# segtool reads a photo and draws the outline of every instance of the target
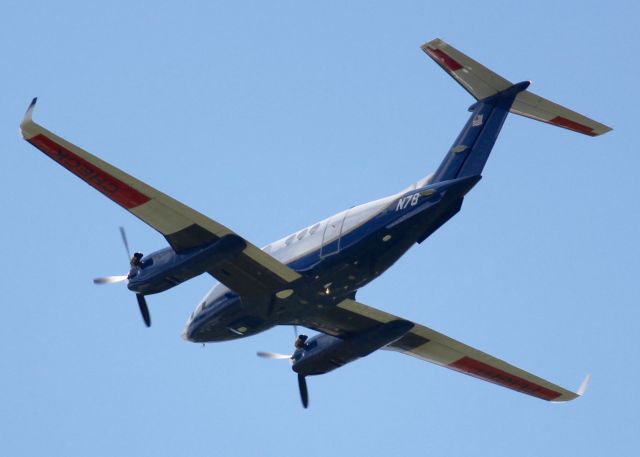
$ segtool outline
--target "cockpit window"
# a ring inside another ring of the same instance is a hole
[[[305,229],[298,233],[297,238],[299,240],[301,240],[307,233],[308,229],[305,228]]]
[[[202,309],[207,309],[214,305],[226,300],[228,300],[237,296],[235,293],[228,291],[230,292],[227,292],[223,295],[213,300],[207,302],[207,301],[202,302],[202,303],[199,308]]]
[[[312,235],[317,231],[320,226],[320,223],[317,223],[309,229],[309,234]]]

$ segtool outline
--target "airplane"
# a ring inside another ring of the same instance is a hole
[[[134,292],[146,327],[152,324],[145,296],[162,292],[206,272],[219,282],[201,300],[186,323],[182,336],[186,340],[199,343],[227,341],[252,336],[278,325],[301,326],[319,332],[311,338],[299,334],[292,355],[258,352],[259,357],[288,359],[297,377],[302,404],[306,409],[309,401],[306,377],[326,373],[380,349],[400,352],[537,398],[557,402],[570,401],[584,394],[589,380],[588,375],[575,393],[431,329],[357,301],[356,292],[388,269],[411,247],[422,242],[460,211],[465,195],[480,181],[482,171],[509,112],[591,136],[599,136],[611,128],[528,91],[529,80],[513,84],[440,39],[434,39],[420,48],[477,100],[469,109],[471,115],[436,171],[397,193],[343,211],[260,248],[217,221],[202,214],[49,131],[31,119],[37,99],[33,100],[21,123],[22,138],[164,236],[169,246],[147,255],[136,253],[131,258],[128,274],[94,279],[97,284],[123,281]],[[121,228],[122,239],[129,253],[127,238]]]

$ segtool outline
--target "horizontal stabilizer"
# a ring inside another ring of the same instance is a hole
[[[517,95],[510,111],[516,114],[571,130],[591,136],[597,136],[606,133],[612,129],[607,126],[558,104],[537,95],[529,91],[525,91]]]
[[[484,66],[440,39],[435,39],[423,45],[421,49],[435,61],[466,90],[477,100],[484,100],[511,87],[513,83]],[[598,136],[611,130],[611,128],[596,121],[526,90],[518,94],[511,108],[510,112],[591,136]]]

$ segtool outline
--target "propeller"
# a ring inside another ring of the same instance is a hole
[[[298,373],[298,383],[299,391],[303,407],[308,409],[309,397],[308,390],[305,376]],[[257,356],[262,358],[280,360],[284,360],[289,359],[291,364],[294,362],[293,355],[289,355],[263,351],[258,351]],[[295,326],[296,334],[297,337],[294,344],[296,348],[304,350],[307,338],[307,335],[297,335],[297,326]]]
[[[260,351],[258,353],[257,351],[257,356],[262,357],[260,358],[275,359],[279,359],[277,360],[284,359],[292,359],[292,355],[289,355],[276,353]]]
[[[93,283],[96,284],[109,284],[121,282],[126,281],[128,276],[126,275],[115,275],[113,276],[101,277],[93,279]]]
[[[124,228],[125,227],[120,226],[119,229],[120,233],[126,252],[127,256],[127,260],[130,261],[131,258],[129,246],[126,234]]]
[[[136,296],[139,308],[143,319],[146,326],[149,327],[151,326],[151,320],[149,310],[144,295],[140,294],[136,294]]]
[[[305,410],[308,406],[309,401],[307,385],[305,376],[298,374],[298,384],[302,403]]]
[[[133,257],[130,254],[130,250],[127,237],[124,229],[121,225],[119,229],[121,237],[127,256],[127,258],[132,268],[138,266],[143,255],[136,252]],[[136,297],[141,314],[144,322],[147,327],[151,327],[151,318],[146,300],[143,294],[137,293]],[[128,281],[130,277],[128,273],[127,275],[117,275],[95,278],[92,283],[99,285],[116,283]]]

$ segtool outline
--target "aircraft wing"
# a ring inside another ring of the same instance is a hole
[[[179,253],[214,242],[226,235],[235,233],[228,228],[137,179],[44,128],[32,120],[32,115],[36,102],[35,98],[29,107],[21,124],[23,138],[55,161],[162,234],[174,250]],[[209,273],[225,285],[241,294],[250,295],[260,291],[279,291],[298,278],[299,274],[249,242],[245,240],[246,246],[240,255],[228,261]]]
[[[586,389],[587,377],[577,393],[570,391],[543,379],[422,325],[416,324],[407,334],[385,348],[419,358],[513,390],[546,400],[560,402],[572,400],[583,394]],[[401,318],[350,299],[345,299],[334,308],[314,317],[310,326],[321,331],[338,335],[361,331]]]

